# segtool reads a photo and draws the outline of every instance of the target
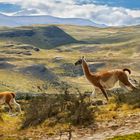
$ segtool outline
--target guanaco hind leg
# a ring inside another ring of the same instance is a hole
[[[120,81],[119,80],[119,84],[122,89],[127,92],[129,91],[128,87],[123,83]]]
[[[7,104],[9,107],[9,113],[11,116],[13,109],[10,103],[8,101]]]
[[[124,85],[132,89],[133,90],[137,89],[136,88],[129,80],[127,75],[126,74],[122,74],[124,75],[119,76],[119,81],[120,85],[124,87],[123,85]],[[122,85],[122,83],[123,83],[123,84]]]

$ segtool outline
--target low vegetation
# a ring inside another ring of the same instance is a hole
[[[120,136],[115,136],[114,138],[108,139],[106,140],[139,140],[140,138],[140,133],[137,133],[128,135]]]
[[[0,127],[3,127],[3,131],[1,131],[2,138],[11,138],[20,139],[20,135],[26,133],[25,138],[32,138],[36,139],[44,136],[47,137],[55,137],[53,136],[59,137],[65,135],[68,137],[73,137],[73,133],[76,133],[77,128],[83,128],[83,131],[90,129],[89,126],[94,126],[95,131],[98,127],[95,124],[98,122],[110,121],[113,119],[119,119],[123,114],[125,118],[129,113],[134,113],[139,110],[139,106],[135,104],[139,104],[139,100],[136,99],[140,97],[139,91],[132,93],[122,93],[118,93],[110,98],[110,103],[106,105],[103,104],[102,100],[96,101],[92,101],[88,93],[82,93],[77,89],[70,90],[64,87],[63,94],[34,94],[29,93],[25,96],[21,96],[24,94],[18,93],[18,100],[22,107],[23,115],[16,116],[11,122],[11,116],[4,114],[7,112],[7,108],[2,109],[2,112],[6,112],[1,114],[1,118]],[[8,123],[7,127],[1,126],[6,123]],[[127,100],[125,100],[125,96],[129,95]],[[135,102],[131,102],[133,96]],[[7,133],[8,127],[10,131]],[[38,134],[35,132],[40,132]],[[16,136],[11,136],[14,134]],[[12,126],[12,129],[9,128]]]
[[[133,91],[126,94],[127,93],[119,93],[117,94],[119,95],[115,96],[114,101],[117,105],[117,106],[121,106],[123,108],[124,107],[125,109],[125,105],[127,105],[132,109],[139,108],[140,106],[140,90],[136,90],[138,91]]]
[[[35,126],[42,123],[47,120],[49,122],[50,120],[50,124],[48,125],[54,126],[60,123],[62,124],[81,125],[87,125],[94,122],[94,111],[91,102],[89,102],[87,97],[85,95],[81,94],[79,90],[78,89],[77,93],[71,94],[70,95],[68,91],[65,91],[65,94],[57,94],[49,95],[43,94],[33,98],[29,103],[26,109],[25,110],[25,116],[22,127],[20,128],[26,128],[30,126]]]

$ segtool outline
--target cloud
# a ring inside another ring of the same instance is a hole
[[[140,10],[134,10],[121,7],[112,7],[105,5],[99,5],[92,3],[88,3],[78,4],[76,0],[66,0],[68,1],[60,0],[0,0],[0,2],[5,2],[20,5],[22,9],[21,11],[17,11],[16,15],[22,15],[20,14],[27,15],[50,15],[58,17],[69,18],[84,18],[89,19],[97,23],[104,24],[111,26],[118,26],[127,25],[140,24],[140,19],[139,21],[140,15]]]
[[[133,10],[129,10],[124,8],[119,8],[113,7],[103,6],[101,7],[96,7],[92,13],[91,11],[91,17],[90,15],[91,19],[92,19],[98,23],[102,23],[106,24],[110,26],[117,26],[128,25],[139,24],[137,23],[137,19],[136,17],[140,17],[139,13],[137,11],[138,15],[136,16],[135,16],[134,12],[135,13]]]

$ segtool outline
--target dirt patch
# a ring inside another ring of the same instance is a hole
[[[122,135],[132,134],[138,132],[140,132],[140,113],[136,113],[138,114],[131,114],[126,117],[118,118],[119,119],[114,119],[110,121],[99,122],[95,125],[88,126],[91,128],[85,128],[79,129],[72,133],[73,138],[72,140],[105,140],[109,138],[111,138],[115,136]],[[51,138],[48,138],[48,140],[56,140],[60,139],[60,137],[55,137]],[[67,134],[64,134],[61,138],[61,139],[65,140],[67,138]],[[45,140],[45,137],[44,137],[40,140]]]

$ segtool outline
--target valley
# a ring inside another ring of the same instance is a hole
[[[139,71],[140,67],[140,26],[120,27],[112,27],[100,28],[88,26],[60,25],[31,25],[33,26],[9,27],[0,27],[0,91],[12,91],[17,93],[17,98],[22,107],[23,113],[13,118],[9,116],[6,108],[1,108],[1,112],[2,120],[0,124],[1,131],[0,136],[3,140],[30,139],[38,139],[42,140],[49,139],[60,139],[59,135],[64,132],[64,135],[71,130],[70,126],[72,125],[72,135],[75,140],[83,138],[102,140],[118,135],[130,134],[133,128],[133,133],[138,132],[139,124],[139,114],[140,98],[139,91],[126,93],[119,89],[117,85],[112,91],[108,91],[110,96],[110,100],[108,104],[104,104],[104,97],[99,92],[96,100],[102,103],[98,107],[95,102],[91,102],[89,95],[93,92],[93,87],[86,79],[83,73],[81,66],[75,66],[74,63],[84,55],[92,73],[104,70],[129,68],[132,72],[129,79],[139,87],[140,75]],[[21,127],[25,125],[30,127],[19,131]],[[137,123],[137,129],[134,129],[133,123]],[[31,99],[30,95],[36,98]],[[37,126],[32,125],[37,122]],[[121,124],[123,119],[125,123]],[[39,119],[35,117],[39,115]],[[75,125],[75,121],[79,125]],[[90,121],[94,121],[90,124],[89,126]],[[99,136],[100,132],[102,135]],[[29,95],[25,97],[24,95]]]

